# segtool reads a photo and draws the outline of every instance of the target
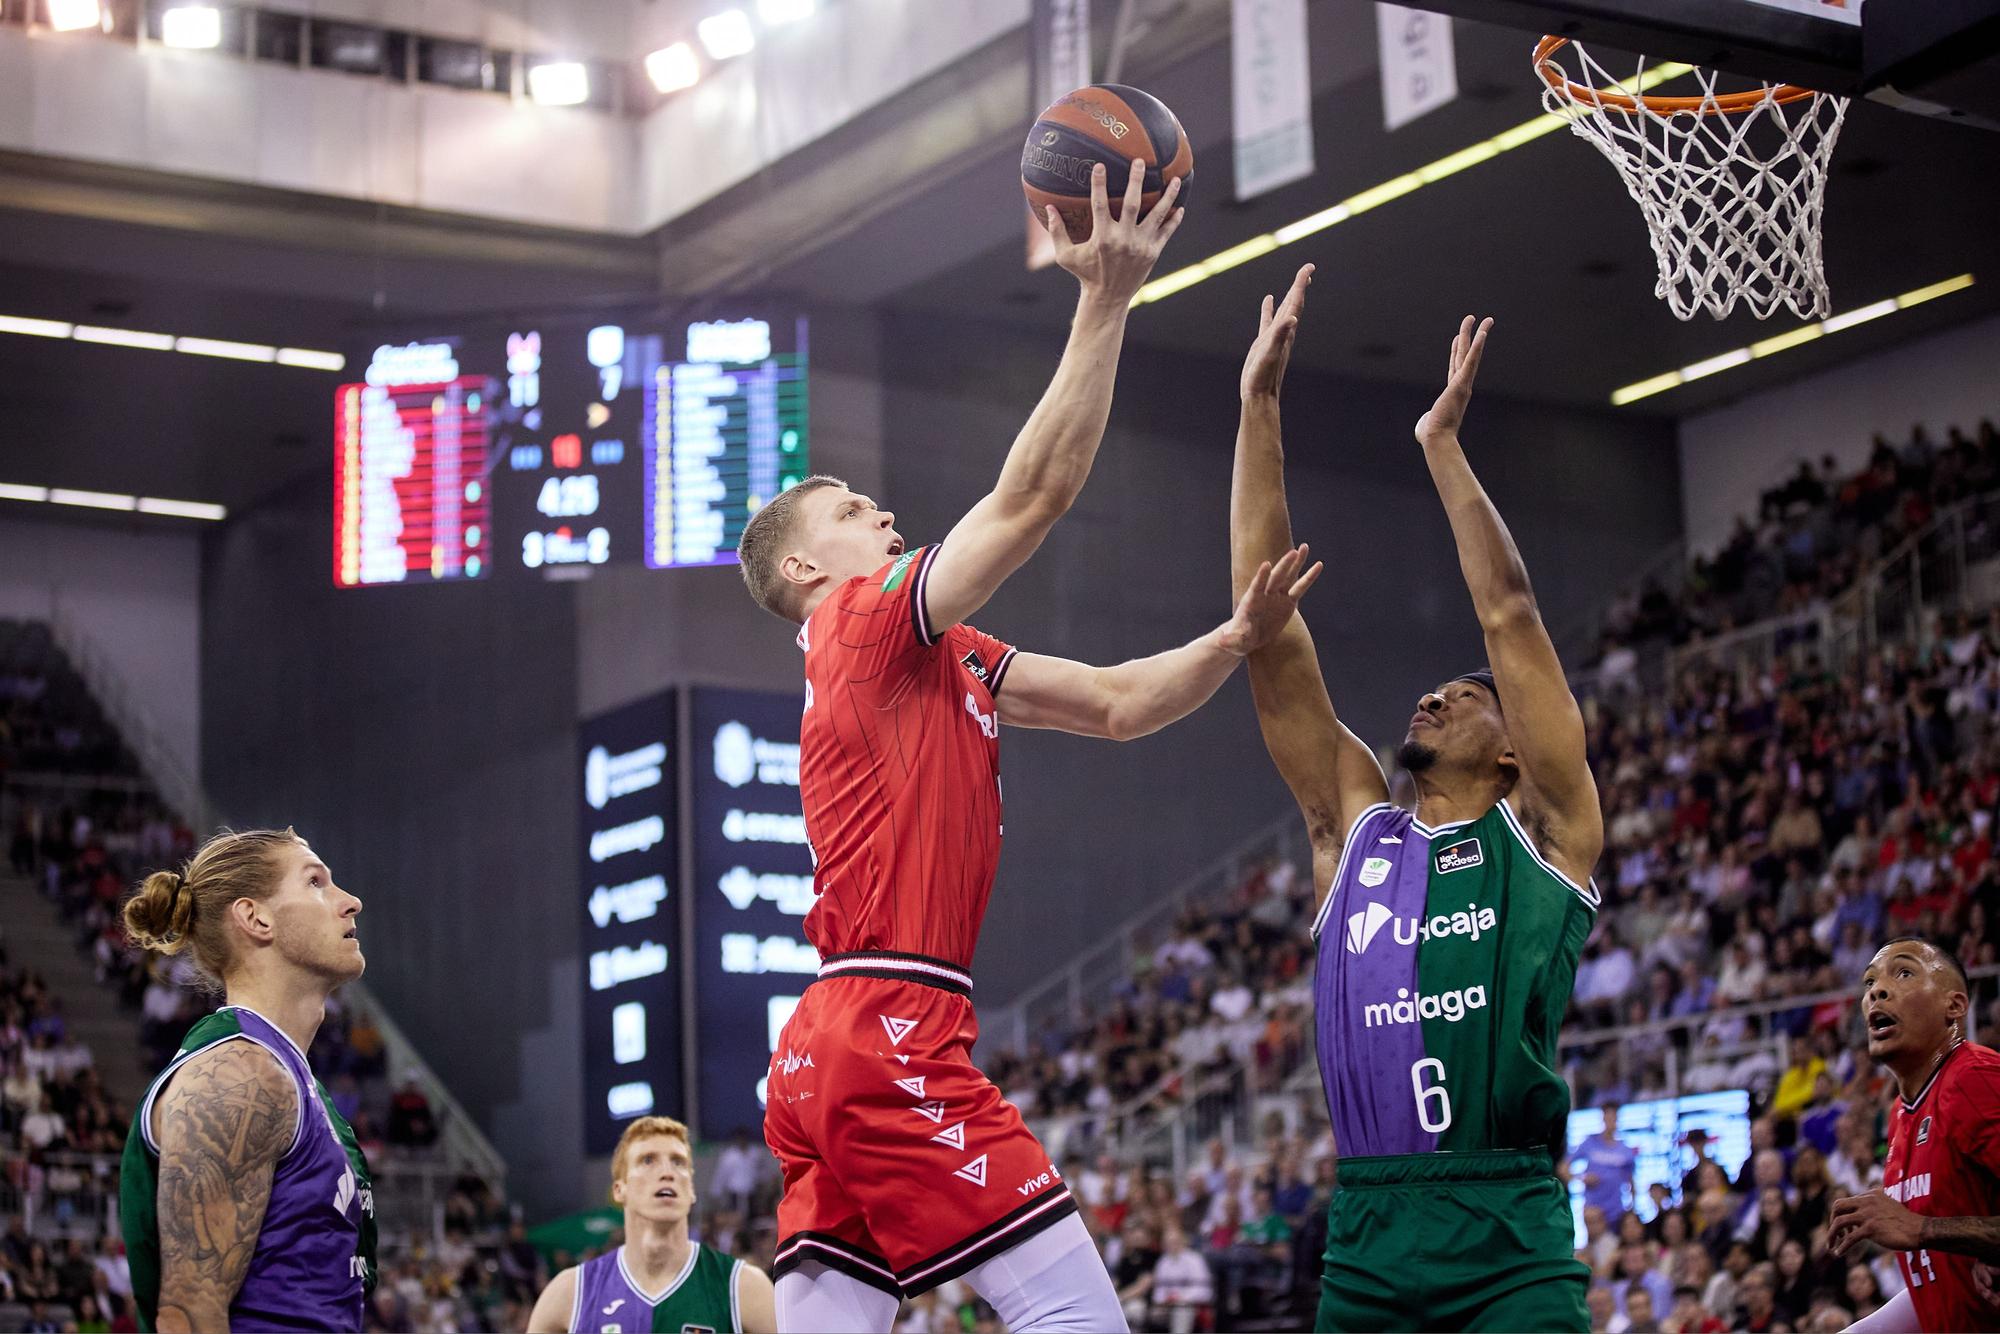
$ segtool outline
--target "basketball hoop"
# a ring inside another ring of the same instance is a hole
[[[1655,291],[1683,321],[1704,307],[1717,319],[1725,318],[1740,300],[1761,320],[1785,306],[1804,319],[1821,319],[1832,311],[1822,255],[1821,227],[1828,160],[1844,119],[1846,99],[1794,85],[1769,83],[1743,92],[1717,92],[1718,73],[1695,69],[1700,95],[1666,97],[1627,93],[1579,44],[1549,35],[1534,50],[1534,68],[1544,83],[1543,104],[1609,158],[1645,218],[1660,271]],[[1566,48],[1575,53],[1580,79],[1572,79],[1557,56]],[[1631,87],[1643,87],[1644,61]]]

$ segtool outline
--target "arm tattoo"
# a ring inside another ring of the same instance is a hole
[[[162,1331],[227,1329],[228,1309],[242,1283],[261,1228],[276,1163],[293,1140],[299,1107],[292,1081],[271,1055],[248,1042],[230,1041],[189,1061],[176,1075],[156,1107],[156,1140],[160,1146],[157,1215],[161,1254],[161,1283],[157,1327]]]
[[[2000,1264],[2000,1217],[1927,1217],[1922,1221],[1920,1236],[1925,1248],[1961,1254],[1989,1264]]]

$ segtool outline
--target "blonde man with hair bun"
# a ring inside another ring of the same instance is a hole
[[[632,1334],[636,1331],[733,1331],[737,1334],[770,1334],[777,1330],[772,1281],[760,1268],[702,1245],[689,1237],[688,1221],[695,1199],[692,1152],[686,1127],[676,1119],[646,1115],[628,1124],[613,1155],[611,1200],[624,1209],[623,1245],[558,1274],[537,1301],[528,1325],[529,1334]]]
[[[149,1088],[128,1135],[121,1172],[121,1220],[142,1329],[165,1331],[359,1329],[376,1268],[372,1180],[353,1133],[311,1070],[306,1058],[331,993],[365,969],[355,925],[362,901],[336,886],[329,869],[295,830],[222,831],[179,869],[151,873],[123,907],[127,935],[140,947],[169,956],[185,953],[226,1003],[192,1027],[174,1060]]]

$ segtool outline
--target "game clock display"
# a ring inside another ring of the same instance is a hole
[[[528,325],[501,333],[438,338],[376,347],[361,383],[341,386],[335,400],[335,583],[340,586],[484,579],[507,573],[560,578],[566,570],[620,562],[665,568],[733,563],[742,527],[761,505],[808,474],[806,319],[745,317],[698,321],[672,327]]]

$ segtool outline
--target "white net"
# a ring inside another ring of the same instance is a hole
[[[1574,133],[1592,142],[1614,166],[1645,217],[1658,263],[1657,293],[1683,321],[1705,307],[1716,319],[1726,318],[1741,300],[1761,320],[1785,305],[1805,319],[1824,318],[1831,310],[1822,254],[1821,225],[1828,162],[1847,108],[1845,98],[1766,83],[1762,95],[1718,92],[1716,72],[1692,69],[1701,91],[1686,98],[1631,97],[1582,47],[1567,43],[1539,58],[1545,108],[1568,119]],[[1573,51],[1578,72],[1564,72],[1559,57]],[[1643,87],[1644,63],[1637,78],[1623,87]]]

